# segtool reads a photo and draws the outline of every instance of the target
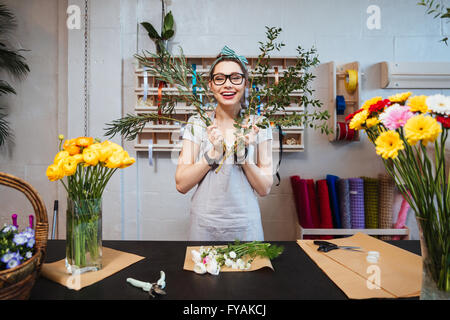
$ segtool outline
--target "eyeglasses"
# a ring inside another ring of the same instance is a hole
[[[223,73],[218,73],[213,75],[212,76],[212,80],[215,85],[223,85],[226,81],[228,78],[233,85],[241,85],[244,79],[244,74],[240,73],[232,73],[228,75],[222,74]]]

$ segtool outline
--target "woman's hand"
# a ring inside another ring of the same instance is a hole
[[[256,144],[257,137],[259,130],[259,128],[255,125],[253,125],[248,133],[244,135],[241,131],[238,135],[237,133],[236,142],[237,148],[236,152],[237,158],[238,163],[242,163],[244,160],[246,156],[246,149],[248,150],[249,146],[252,145]],[[243,125],[242,127],[244,130],[250,127],[247,125]]]
[[[206,128],[207,132],[208,138],[211,143],[213,146],[209,153],[209,156],[214,159],[218,159],[219,158],[223,155],[224,151],[224,138],[222,133],[220,129],[219,130],[215,121],[214,122],[214,123]]]

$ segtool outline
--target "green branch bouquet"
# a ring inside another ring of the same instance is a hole
[[[260,54],[249,76],[249,88],[248,105],[235,122],[236,131],[246,135],[251,129],[251,125],[255,125],[260,128],[266,128],[271,125],[280,126],[295,126],[308,125],[312,128],[321,130],[321,133],[329,134],[332,130],[327,127],[328,111],[317,111],[323,105],[319,100],[311,98],[314,92],[310,87],[311,81],[316,77],[308,70],[318,65],[319,61],[317,55],[316,49],[305,50],[298,45],[297,50],[298,54],[295,65],[290,66],[279,77],[279,81],[272,83],[267,83],[267,76],[269,72],[271,55],[272,51],[279,51],[285,44],[277,41],[282,28],[266,27],[267,42],[259,42]],[[150,75],[154,76],[156,80],[175,85],[178,94],[169,96],[164,94],[157,113],[141,115],[128,114],[124,117],[107,124],[106,135],[112,137],[118,133],[128,140],[134,140],[143,129],[147,122],[161,119],[187,123],[173,118],[172,114],[177,103],[182,101],[194,107],[195,112],[202,121],[204,128],[212,124],[207,112],[213,107],[214,99],[208,88],[208,75],[194,70],[187,60],[180,47],[180,55],[176,57],[172,56],[168,51],[163,49],[159,54],[154,54],[144,50],[142,55],[136,54],[135,57]],[[284,111],[291,103],[291,94],[297,92],[302,93],[301,102],[306,112],[286,114],[281,117],[276,117],[275,114],[280,111]],[[250,115],[255,115],[253,124],[249,125]],[[195,81],[195,92],[191,86]],[[306,109],[309,107],[315,107],[312,111]],[[196,80],[191,82],[191,78]]]

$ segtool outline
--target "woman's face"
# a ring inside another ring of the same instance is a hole
[[[244,94],[245,90],[246,81],[243,77],[243,72],[239,64],[233,61],[221,61],[215,66],[213,74],[213,80],[209,79],[209,86],[215,98],[219,104],[225,107],[232,107],[239,103]],[[241,84],[236,84],[241,81]]]

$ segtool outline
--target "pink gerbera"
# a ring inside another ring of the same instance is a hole
[[[394,130],[398,128],[402,127],[406,124],[407,120],[414,116],[414,113],[411,112],[408,107],[401,106],[396,104],[390,107],[389,107],[381,114],[379,118],[383,125],[390,130]]]

